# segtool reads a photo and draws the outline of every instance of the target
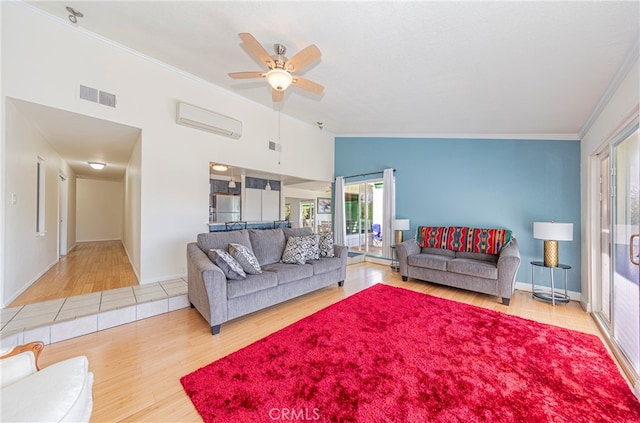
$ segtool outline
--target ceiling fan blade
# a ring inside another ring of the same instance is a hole
[[[241,79],[260,78],[265,77],[266,73],[265,72],[261,72],[257,71],[259,72],[239,72],[229,73],[228,75],[233,79]]]
[[[249,33],[240,33],[239,36],[252,54],[255,56],[271,70],[274,66],[274,62],[268,53],[256,39]]]
[[[294,76],[292,84],[300,88],[307,90],[316,94],[321,94],[325,88],[319,84],[304,78]]]
[[[284,68],[290,72],[299,71],[303,68],[315,61],[320,59],[321,55],[320,51],[316,45],[313,44],[300,51],[287,61]]]
[[[284,96],[284,91],[280,91],[273,89],[272,90],[272,101],[275,102],[279,102],[283,100]]]

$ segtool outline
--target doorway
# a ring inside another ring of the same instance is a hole
[[[640,137],[637,124],[632,131],[628,131],[598,156],[599,162],[600,197],[600,258],[599,263],[600,271],[595,283],[594,313],[606,332],[625,371],[636,384],[640,379],[640,277],[639,273],[640,251],[639,241],[640,225],[639,211],[640,163]]]
[[[346,243],[349,247],[349,251],[375,257],[383,257],[382,237],[391,235],[382,233],[383,197],[384,187],[381,179],[369,181],[347,184],[344,189],[344,193],[346,228]]]
[[[314,232],[316,232],[315,217],[315,200],[301,200],[300,202],[302,222],[302,227],[307,227],[312,228]]]

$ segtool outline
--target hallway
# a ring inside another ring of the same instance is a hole
[[[41,277],[14,300],[8,307],[12,307],[85,294],[138,285],[138,281],[127,256],[121,240],[114,241],[102,241],[78,243],[68,254],[64,256]]]

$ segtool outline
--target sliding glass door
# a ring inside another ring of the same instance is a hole
[[[373,256],[382,256],[382,237],[391,234],[383,234],[381,229],[383,204],[383,184],[381,179],[372,181],[353,183],[345,185],[345,197],[346,241],[350,251],[362,253]]]
[[[640,231],[639,206],[640,166],[640,147],[638,127],[625,135],[612,145],[609,151],[600,154],[600,278],[596,279],[594,310],[602,326],[606,330],[623,367],[632,380],[638,381],[640,369],[640,277],[639,273],[640,249],[638,240]]]

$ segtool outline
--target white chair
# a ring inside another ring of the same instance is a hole
[[[93,400],[92,396],[93,374],[88,371],[88,361],[86,356],[79,356],[53,364],[43,369],[39,368],[37,360],[44,346],[43,342],[35,342],[26,345],[0,350],[0,421],[5,422],[88,422],[92,413]]]

